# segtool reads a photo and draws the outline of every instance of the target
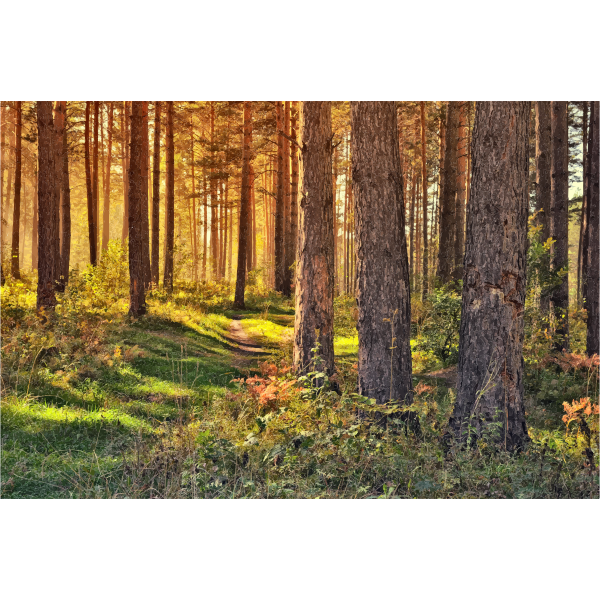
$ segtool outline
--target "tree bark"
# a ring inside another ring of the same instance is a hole
[[[87,202],[88,220],[88,229],[90,260],[91,265],[96,265],[97,259],[96,212],[95,212],[90,160],[90,112],[91,102],[86,102],[85,123],[85,138],[84,142],[85,162]]]
[[[600,266],[599,261],[600,236],[599,229],[600,210],[599,191],[599,102],[593,100],[591,113],[589,143],[591,151],[591,168],[587,191],[588,195],[589,216],[588,227],[588,242],[587,296],[586,300],[587,318],[587,345],[586,350],[588,355],[600,354],[599,333],[599,298],[600,294],[599,275]]]
[[[290,240],[289,246],[292,259],[292,262],[296,260],[297,256],[298,222],[298,193],[299,171],[298,153],[296,143],[291,143],[291,204],[290,211],[291,217]],[[291,115],[291,139],[297,142],[297,132],[298,102],[293,100]],[[335,209],[335,197],[334,199],[334,211]]]
[[[170,294],[173,289],[173,262],[174,240],[174,151],[173,128],[173,101],[167,101],[166,147],[166,198],[165,215],[166,219],[165,236],[165,260],[163,285]]]
[[[64,191],[63,182],[64,164],[63,153],[66,110],[66,101],[56,101],[54,105],[54,129],[53,148],[55,156],[54,162],[55,172],[54,180],[56,188],[56,194],[57,208],[55,214],[56,222],[53,228],[57,231],[57,235],[54,241],[54,250],[55,256],[54,265],[56,270],[54,276],[55,285],[57,291],[64,291],[65,287],[65,283],[61,278],[62,274],[61,259],[61,247],[62,241],[61,228],[62,198]]]
[[[159,231],[160,209],[160,148],[161,126],[161,101],[155,101],[154,140],[153,163],[153,181],[152,198],[152,240],[151,249],[152,253],[151,262],[151,274],[152,282],[157,286],[159,282]]]
[[[553,247],[552,262],[553,270],[568,268],[568,140],[567,117],[567,103],[563,101],[552,101],[551,106],[552,139],[551,216],[550,233],[555,242]],[[553,290],[551,299],[557,322],[555,336],[554,348],[559,351],[569,349],[569,340],[568,305],[569,301],[568,285],[569,279],[567,271],[560,284]]]
[[[581,308],[583,305],[582,301],[583,277],[584,249],[584,241],[587,235],[587,215],[588,211],[587,204],[587,200],[588,196],[587,191],[589,181],[588,160],[588,102],[584,100],[583,115],[583,136],[582,145],[583,189],[583,193],[580,222],[579,242],[578,246],[577,279],[577,307]]]
[[[143,263],[143,277],[144,285],[147,289],[151,282],[150,245],[149,201],[148,197],[149,191],[149,130],[148,101],[142,101],[143,116],[142,147],[142,174],[144,181],[142,207]]]
[[[244,298],[246,278],[248,235],[248,229],[250,213],[250,196],[251,192],[250,171],[251,152],[252,124],[252,104],[248,101],[244,101],[243,108],[243,143],[242,166],[242,185],[241,189],[238,244],[238,256],[236,286],[235,291],[234,307],[238,309],[245,308]]]
[[[285,212],[284,220],[285,224],[284,243],[285,248],[284,251],[285,258],[284,271],[284,283],[283,292],[288,298],[291,294],[292,266],[296,258],[292,254],[291,227],[291,199],[290,176],[290,145],[289,141],[290,131],[290,102],[285,100],[284,107],[284,121],[283,126],[284,130],[283,145],[283,181]]]
[[[66,102],[65,104],[65,126],[63,127],[62,146],[62,203],[62,232],[60,258],[60,276],[59,281],[63,291],[69,280],[70,257],[71,241],[71,207],[68,152],[67,123]]]
[[[93,162],[92,171],[92,196],[95,224],[96,262],[97,261],[97,251],[99,239],[99,172],[98,168],[99,134],[99,101],[94,101],[94,118],[93,141],[93,154],[92,158]],[[97,265],[94,261],[92,264]]]
[[[123,200],[123,217],[122,242],[124,243],[128,236],[129,222],[129,201],[128,197],[129,189],[128,175],[129,169],[129,126],[130,116],[128,106],[128,101],[123,101],[123,111],[121,119],[122,149],[122,160],[123,182],[124,193]]]
[[[426,126],[425,102],[420,101],[421,125],[421,156],[422,178],[423,210],[423,244],[422,267],[422,299],[425,300],[428,294],[428,200],[428,190],[427,165]]]
[[[537,222],[542,225],[541,240],[545,242],[550,237],[551,173],[552,134],[551,121],[551,101],[536,101],[535,105],[536,121],[536,211],[540,211],[537,217]]]
[[[447,102],[447,112],[445,137],[443,187],[441,192],[440,201],[441,209],[439,255],[437,276],[442,283],[450,283],[454,265],[454,255],[456,228],[456,201],[457,179],[457,151],[458,129],[458,117],[460,102]]]
[[[57,204],[56,197],[56,186],[54,182],[55,172],[54,162],[55,156],[53,149],[54,127],[51,101],[37,101],[38,152],[38,207],[39,219],[38,242],[38,258],[37,311],[53,311],[56,304],[54,277],[56,270],[55,264],[54,239],[58,233],[55,229]]]
[[[284,170],[283,125],[283,109],[281,101],[276,101],[277,152],[277,169],[276,202],[275,229],[275,291],[284,292],[285,284],[285,208],[284,185]]]
[[[196,209],[195,166],[195,157],[193,117],[190,117],[190,134],[191,156],[192,204],[192,264],[192,277],[193,281],[197,281],[197,265],[198,259],[197,236]],[[156,129],[156,123],[155,126],[155,153],[157,152]],[[156,101],[155,106],[158,106],[160,103]],[[156,167],[156,157],[155,159],[155,169]]]
[[[405,219],[402,174],[400,166],[397,114],[394,102],[351,102],[352,153],[352,176],[355,200],[355,221],[357,245],[358,305],[358,388],[361,395],[376,399],[377,403],[397,400],[412,403],[412,367],[410,345],[410,293],[408,263],[405,234]]]
[[[508,450],[520,449],[528,439],[525,421],[523,379],[523,316],[526,288],[525,280],[528,207],[528,151],[530,102],[477,102],[473,136],[471,197],[467,209],[467,232],[460,332],[457,397],[450,425],[459,444],[480,436],[486,423],[495,423],[500,427],[496,442]]]
[[[459,120],[457,144],[457,181],[456,204],[456,225],[453,279],[459,280],[463,278],[464,237],[466,193],[467,167],[467,148],[466,144],[467,128],[466,102],[460,102],[459,113]]]
[[[107,248],[110,237],[110,191],[111,187],[110,183],[112,160],[112,137],[113,123],[114,103],[110,101],[109,105],[107,143],[107,155],[106,172],[104,186],[103,220],[102,239],[102,251],[104,252]]]
[[[297,263],[295,282],[295,319],[294,368],[299,373],[317,371],[332,374],[334,370],[334,344],[333,315],[334,280],[334,257],[333,222],[334,212],[332,178],[332,130],[330,102],[302,102],[300,106],[300,218]]]
[[[143,249],[143,225],[142,204],[147,195],[147,188],[144,173],[144,160],[143,156],[144,148],[144,102],[138,101],[131,101],[131,140],[129,174],[128,176],[129,184],[128,196],[129,200],[129,261],[130,283],[130,301],[129,314],[135,318],[146,313],[144,278]]]
[[[11,257],[11,271],[13,279],[20,279],[19,257],[20,247],[20,224],[22,167],[21,163],[22,155],[22,102],[18,100],[15,104],[16,127],[15,128],[15,169],[14,192]]]
[[[37,164],[34,168],[34,178],[35,182],[34,187],[33,210],[32,229],[32,270],[37,270],[38,266],[38,225],[39,221],[38,210],[38,179]]]

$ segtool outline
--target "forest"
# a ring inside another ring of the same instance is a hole
[[[203,499],[224,498],[477,498],[482,499],[599,498],[599,102],[589,101],[1,101],[1,498]]]

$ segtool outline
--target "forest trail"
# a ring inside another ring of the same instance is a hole
[[[233,356],[232,365],[239,370],[250,368],[255,365],[256,360],[262,356],[267,356],[269,353],[248,335],[241,324],[242,315],[233,315],[226,339],[235,346],[232,349]]]
[[[456,388],[457,382],[457,367],[458,366],[455,365],[426,373],[420,374],[419,377],[423,377],[429,379],[442,380],[445,385],[450,388]]]

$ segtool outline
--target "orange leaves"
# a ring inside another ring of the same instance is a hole
[[[596,369],[600,364],[600,358],[598,355],[594,355],[589,358],[583,355],[579,355],[574,353],[570,354],[564,352],[559,355],[554,357],[547,357],[542,361],[541,366],[545,366],[549,363],[556,363],[565,372],[566,372],[573,368],[574,371],[586,369]]]
[[[568,426],[570,422],[579,419],[580,416],[584,415],[588,416],[600,414],[600,409],[598,404],[592,403],[589,397],[578,400],[573,400],[570,404],[567,402],[563,402],[563,406],[566,414],[564,415],[562,419]]]
[[[245,384],[247,391],[259,407],[271,410],[283,404],[288,400],[291,388],[296,384],[297,379],[281,379],[281,376],[289,372],[290,368],[285,366],[279,368],[274,364],[265,362],[260,364],[261,376],[257,375],[244,379],[243,378],[235,380]]]
[[[432,392],[434,391],[434,387],[426,384],[422,381],[417,384],[417,385],[414,390],[417,396],[418,395],[427,394]]]

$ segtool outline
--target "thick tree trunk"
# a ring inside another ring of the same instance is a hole
[[[98,168],[99,148],[99,101],[94,101],[94,118],[93,141],[93,154],[92,158],[93,162],[92,171],[92,190],[95,230],[96,260],[97,260],[97,250],[99,243],[99,172]],[[91,264],[96,264],[96,261]]]
[[[109,105],[107,143],[107,155],[106,172],[104,184],[103,222],[102,237],[102,251],[104,252],[107,248],[110,237],[110,192],[111,186],[110,184],[112,160],[112,137],[113,123],[114,103],[110,101]]]
[[[161,125],[161,101],[155,101],[154,141],[153,164],[153,181],[152,198],[152,239],[151,250],[152,254],[151,261],[151,272],[152,282],[157,286],[159,282],[159,230],[160,208],[160,147]]]
[[[144,144],[144,102],[138,101],[131,101],[131,139],[129,175],[129,190],[128,194],[129,202],[129,261],[130,283],[130,301],[129,314],[135,318],[146,313],[144,279],[143,248],[144,237],[143,232],[142,203],[147,197],[147,189],[144,168],[143,148]]]
[[[586,298],[587,318],[587,354],[590,356],[594,354],[600,354],[599,331],[599,297],[600,293],[599,276],[600,267],[599,263],[600,243],[599,223],[600,213],[599,186],[599,102],[593,100],[591,113],[589,143],[591,151],[591,169],[587,188],[589,210],[588,239],[587,300]]]
[[[275,291],[284,292],[285,282],[285,208],[284,185],[284,165],[283,130],[284,122],[282,101],[276,101],[276,117],[277,139],[277,170],[276,203],[275,230]]]
[[[466,143],[467,133],[467,125],[466,102],[460,102],[457,147],[457,181],[456,204],[456,220],[455,241],[454,264],[453,278],[457,280],[462,279],[463,275],[464,243],[465,212],[466,198],[467,160],[467,147]]]
[[[555,242],[553,247],[552,266],[556,270],[568,267],[568,140],[567,117],[567,103],[563,101],[552,101],[551,111],[552,135],[552,166],[551,189],[551,218],[550,233]],[[561,284],[553,290],[551,299],[557,322],[555,333],[556,339],[554,346],[556,350],[569,350],[569,340],[568,307],[569,302],[568,285],[568,271],[562,279]]]
[[[65,104],[65,126],[63,127],[62,146],[62,196],[61,200],[62,204],[62,209],[61,213],[62,221],[62,232],[60,258],[60,277],[59,281],[64,289],[68,283],[69,279],[71,239],[71,207],[70,188],[69,169],[66,108]]]
[[[54,127],[51,101],[37,101],[38,152],[38,209],[39,215],[38,248],[39,261],[38,265],[37,310],[53,311],[56,304],[54,277],[56,270],[55,264],[54,240],[58,233],[55,229],[57,204],[56,198],[55,171],[54,163],[55,155],[53,148]]]
[[[476,108],[473,142],[472,184],[470,201],[467,208],[467,233],[460,333],[457,397],[450,425],[459,444],[482,435],[485,424],[495,423],[499,428],[496,434],[498,444],[509,450],[520,448],[529,439],[525,422],[523,379],[523,316],[526,288],[525,280],[528,208],[528,150],[530,102],[478,102]]]
[[[55,167],[55,175],[54,180],[56,188],[56,193],[57,209],[55,213],[56,221],[54,228],[59,233],[54,240],[54,245],[55,259],[54,263],[56,270],[54,275],[54,279],[57,291],[64,291],[65,287],[65,283],[61,278],[62,273],[61,262],[61,254],[62,234],[61,229],[62,197],[64,192],[63,183],[64,162],[63,155],[66,109],[66,101],[56,101],[54,107],[54,131],[53,148],[55,155],[54,165]]]
[[[332,163],[332,130],[330,102],[302,102],[300,106],[300,218],[296,276],[295,281],[295,323],[294,368],[299,373],[317,371],[332,374],[334,370],[334,339],[333,322],[334,266]]]
[[[437,276],[443,284],[450,282],[454,266],[456,223],[457,160],[458,121],[460,102],[447,102],[447,111],[445,135],[444,165],[443,186],[440,199],[441,210],[439,255]]]
[[[165,261],[163,285],[169,293],[173,291],[173,262],[174,240],[174,151],[173,128],[173,101],[167,101],[166,147],[166,195],[165,218],[166,223],[165,230],[165,248],[164,257]]]
[[[428,270],[428,199],[427,195],[428,191],[426,137],[426,125],[425,102],[420,101],[421,125],[421,161],[422,173],[423,215],[423,243],[422,266],[422,299],[425,300],[428,294],[428,279],[429,275]]]
[[[355,219],[357,246],[359,356],[358,361],[358,392],[381,403],[394,400],[412,403],[412,367],[410,345],[410,295],[408,263],[405,234],[405,219],[402,175],[400,165],[397,114],[394,102],[351,102],[352,151],[352,174],[356,212]]]
[[[142,103],[143,116],[142,147],[142,174],[144,181],[142,208],[143,262],[143,277],[144,285],[147,289],[151,282],[150,245],[149,201],[148,197],[149,191],[149,131],[148,100]]]
[[[14,193],[11,254],[11,269],[12,277],[16,279],[20,279],[19,257],[20,247],[20,224],[22,167],[21,163],[22,155],[22,102],[18,100],[15,104],[16,127],[15,130],[15,172]]]
[[[241,309],[245,308],[244,298],[246,278],[248,236],[249,232],[248,229],[250,213],[250,199],[251,189],[250,172],[252,128],[252,102],[245,101],[243,107],[243,121],[244,125],[243,132],[242,178],[242,183],[240,203],[240,209],[238,241],[238,256],[236,286],[235,291],[234,308]]]
[[[97,259],[97,247],[96,243],[97,239],[96,230],[96,214],[94,204],[90,159],[90,114],[91,102],[86,102],[85,121],[85,138],[84,142],[85,162],[86,183],[88,222],[88,229],[90,260],[91,265],[96,265]]]

